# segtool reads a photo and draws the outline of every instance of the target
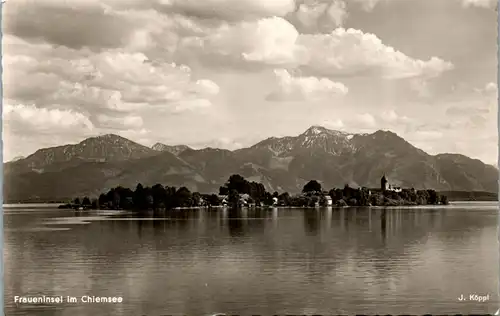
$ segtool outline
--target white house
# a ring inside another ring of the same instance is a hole
[[[332,206],[333,202],[331,196],[327,195],[325,196],[326,200],[327,203],[325,204],[328,206]]]

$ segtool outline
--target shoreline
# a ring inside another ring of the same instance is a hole
[[[456,203],[471,202],[488,202],[493,203],[499,201],[453,201],[446,205],[440,204],[403,205],[387,205],[365,206],[321,206],[317,207],[305,206],[275,206],[253,207],[247,207],[231,208],[227,206],[219,206],[211,207],[203,206],[183,207],[179,207],[171,209],[150,209],[144,210],[97,208],[90,208],[80,209],[60,207],[65,205],[63,204],[59,205],[59,209],[64,209],[78,211],[124,211],[133,213],[150,212],[167,212],[178,211],[201,210],[272,210],[279,209],[277,210],[298,209],[308,210],[343,209],[391,209],[400,208],[409,209],[416,208],[414,209],[425,208],[447,208],[447,206],[451,206]]]

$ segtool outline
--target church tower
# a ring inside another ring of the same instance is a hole
[[[388,187],[388,181],[385,175],[385,173],[381,179],[381,189],[382,191],[386,191]]]

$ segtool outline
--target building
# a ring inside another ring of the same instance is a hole
[[[382,191],[386,191],[401,192],[402,191],[401,187],[390,184],[387,178],[384,173],[384,175],[381,179],[381,189]]]
[[[328,206],[332,206],[333,204],[332,198],[328,195],[325,196],[326,201],[326,205]]]

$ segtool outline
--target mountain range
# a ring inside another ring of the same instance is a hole
[[[393,132],[380,130],[370,134],[354,134],[331,130],[318,126],[312,126],[300,135],[277,138],[273,136],[250,147],[232,151],[214,148],[194,149],[184,145],[171,146],[159,143],[150,148],[113,134],[89,138],[77,144],[40,149],[27,157],[4,163],[4,202],[61,200],[84,195],[95,196],[113,187],[120,186],[134,188],[136,184],[151,185],[158,183],[175,187],[186,186],[191,190],[203,193],[215,193],[231,174],[240,174],[248,180],[262,183],[268,191],[286,191],[290,193],[299,192],[307,181],[315,179],[321,182],[324,188],[342,187],[346,184],[354,186],[379,187],[381,176],[385,174],[391,183],[398,186],[443,191],[477,191],[498,192],[498,171],[496,167],[459,154],[446,154],[431,155],[417,148]]]

